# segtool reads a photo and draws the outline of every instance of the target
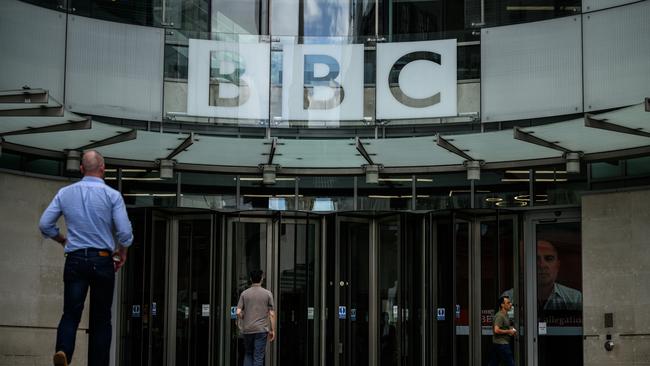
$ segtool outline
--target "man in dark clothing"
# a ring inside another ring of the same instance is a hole
[[[275,330],[276,318],[272,293],[261,286],[263,279],[263,271],[259,270],[255,270],[250,273],[252,286],[241,293],[236,311],[241,323],[241,329],[244,335],[245,351],[244,366],[263,366],[267,339],[271,343],[275,338]]]
[[[508,317],[508,311],[513,307],[509,297],[505,296],[501,296],[498,301],[499,310],[495,315],[493,323],[493,348],[488,365],[491,366],[498,366],[500,361],[505,363],[508,366],[514,366],[514,358],[509,343],[510,337],[516,335],[516,329],[512,326],[509,318]]]

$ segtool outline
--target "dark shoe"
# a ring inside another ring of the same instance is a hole
[[[63,351],[59,351],[54,354],[53,359],[53,365],[56,366],[68,366],[67,358],[64,352]]]

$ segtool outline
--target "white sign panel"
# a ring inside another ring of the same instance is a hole
[[[202,316],[205,317],[209,317],[210,315],[210,304],[202,304]]]
[[[545,322],[539,322],[538,327],[539,331],[539,335],[547,335],[547,323]]]
[[[363,78],[364,72],[363,55],[363,45],[359,44],[345,45],[285,45],[283,49],[283,76],[282,119],[287,120],[314,120],[318,121],[363,120]]]
[[[218,41],[189,39],[187,111],[189,115],[230,118],[259,119],[267,119],[269,113],[270,47],[269,43],[234,43]]]
[[[457,44],[456,39],[447,40],[395,43],[377,44],[376,112],[376,119],[421,118],[457,116]]]

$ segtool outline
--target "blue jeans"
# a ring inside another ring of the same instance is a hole
[[[245,354],[243,366],[264,366],[265,353],[268,333],[264,332],[265,333],[244,334],[244,338]]]
[[[67,254],[64,270],[64,304],[63,315],[60,321],[57,332],[56,351],[63,351],[66,355],[69,363],[72,359],[75,346],[76,335],[89,287],[90,291],[89,341],[88,348],[88,366],[109,366],[112,330],[111,319],[111,312],[115,275],[113,262],[110,256],[98,256],[98,250],[84,249]]]
[[[514,366],[514,358],[509,344],[493,344],[493,348],[488,365],[491,366],[499,366],[501,362],[508,366]]]

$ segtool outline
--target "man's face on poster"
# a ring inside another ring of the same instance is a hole
[[[537,269],[538,285],[545,286],[552,285],[556,280],[560,265],[560,262],[555,247],[548,241],[541,240],[537,242]]]

